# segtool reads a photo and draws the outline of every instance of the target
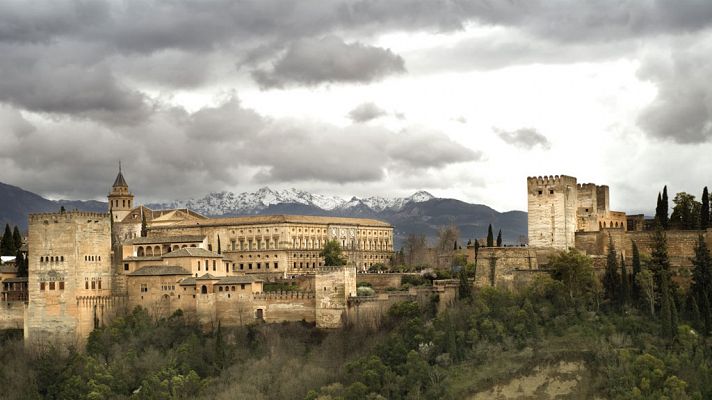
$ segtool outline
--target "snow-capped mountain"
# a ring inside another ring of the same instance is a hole
[[[385,210],[398,211],[406,204],[423,202],[436,198],[426,191],[419,191],[408,197],[398,198],[386,198],[374,196],[361,199],[354,197],[347,201],[338,197],[315,194],[295,189],[274,190],[267,187],[263,187],[255,192],[246,192],[238,194],[226,191],[210,193],[202,198],[146,205],[153,209],[176,208],[188,208],[208,216],[243,214],[257,214],[272,206],[287,204],[313,207],[326,211],[350,211],[365,208],[371,211],[380,212]]]

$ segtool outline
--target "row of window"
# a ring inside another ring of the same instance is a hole
[[[257,253],[256,258],[261,258],[262,255]],[[247,258],[252,258],[252,254],[248,254],[250,255],[247,255]],[[266,257],[264,258],[270,258],[269,254],[268,254],[264,256]],[[278,255],[276,254],[275,253],[274,258],[278,258]],[[240,255],[239,258],[244,258],[244,255]]]
[[[85,289],[102,289],[102,285],[101,278],[96,279],[95,281],[92,277],[91,283],[86,277],[85,279]]]
[[[51,290],[56,290],[57,287],[59,291],[60,290],[64,290],[65,288],[65,282],[63,281],[56,282],[52,281],[53,282],[40,282],[40,289],[41,291],[45,291],[47,287]]]
[[[309,262],[304,263],[302,262],[296,263],[298,262],[294,262],[293,264],[293,268],[295,269],[299,268],[301,269],[306,268],[315,268],[317,267],[317,263],[313,262],[311,263],[311,267]],[[324,263],[320,262],[319,261],[318,266],[322,266],[323,264]]]
[[[241,263],[239,265],[239,269],[242,270],[253,270],[253,264],[254,263],[249,263],[245,264]],[[254,269],[258,269],[258,270],[262,269],[263,263],[257,262],[259,263],[255,263],[255,267]],[[265,261],[264,265],[265,269],[270,269],[270,263]],[[278,262],[274,262],[273,265],[273,269],[277,270],[279,266]]]
[[[161,290],[166,291],[175,291],[175,285],[162,285],[161,288]]]
[[[217,265],[216,260],[212,260],[212,271],[216,271],[216,267]],[[209,271],[209,260],[205,259],[205,271]],[[197,271],[201,271],[201,260],[197,261]],[[229,265],[227,262],[225,265],[225,269],[226,273],[229,272]]]
[[[234,285],[228,286],[224,286],[220,285],[222,286],[218,286],[218,291],[221,292],[226,291],[224,292],[231,291],[236,291],[236,286]],[[240,290],[245,290],[246,285],[244,284],[240,284]]]
[[[85,255],[84,257],[84,261],[101,261],[101,256],[95,255]]]
[[[235,240],[231,240],[231,251],[250,251],[261,250],[276,249],[277,241],[272,240],[268,241],[263,240],[261,241],[250,240],[248,241],[240,241],[239,243]]]
[[[131,208],[131,200],[122,199],[121,202],[121,206],[122,208],[126,208],[128,203],[128,208]],[[119,200],[112,200],[112,207],[117,208],[119,207]]]
[[[42,256],[40,257],[40,261],[41,263],[50,262],[64,262],[64,256]]]

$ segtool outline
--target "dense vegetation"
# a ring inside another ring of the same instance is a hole
[[[394,305],[380,326],[374,328],[350,327],[336,331],[322,331],[307,323],[261,324],[229,329],[218,326],[208,333],[179,311],[169,318],[154,320],[145,309],[138,308],[91,334],[85,350],[48,348],[29,353],[16,336],[3,335],[0,351],[0,396],[16,399],[165,399],[197,398],[304,399],[461,399],[529,372],[535,367],[570,359],[584,364],[586,371],[574,395],[580,398],[600,397],[618,399],[712,399],[712,259],[702,237],[697,246],[691,286],[685,291],[670,279],[664,231],[655,232],[656,246],[650,258],[640,257],[635,246],[631,268],[618,258],[611,243],[605,275],[600,280],[594,272],[589,258],[574,251],[563,253],[549,261],[550,273],[539,274],[525,287],[515,292],[496,288],[472,288],[467,276],[474,271],[464,268],[457,273],[461,290],[457,301],[441,313],[437,313],[439,298],[433,297],[420,303],[406,302]],[[424,285],[427,279],[408,276],[406,285]]]

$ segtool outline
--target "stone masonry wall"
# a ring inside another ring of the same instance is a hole
[[[529,245],[533,247],[551,247],[564,250],[573,247],[577,221],[577,185],[576,178],[562,175],[563,176],[527,177]]]

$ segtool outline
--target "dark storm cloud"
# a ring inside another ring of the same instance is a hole
[[[11,132],[0,151],[0,165],[4,166],[2,180],[28,189],[70,197],[101,197],[115,174],[115,164],[120,157],[132,188],[146,198],[161,199],[181,198],[252,181],[268,182],[303,181],[337,183],[372,182],[380,180],[388,173],[406,173],[414,168],[443,168],[454,163],[476,161],[478,154],[454,142],[442,133],[406,132],[397,133],[382,128],[358,126],[343,127],[288,119],[270,119],[240,105],[239,101],[233,98],[216,107],[207,107],[191,113],[176,107],[156,110],[151,118],[137,125],[124,125],[108,129],[90,121],[64,121],[35,124],[25,118],[15,109],[0,107],[0,131]],[[75,183],[68,185],[67,176]]]
[[[712,38],[708,35],[698,41],[687,45],[678,43],[671,52],[656,52],[645,59],[639,71],[639,78],[654,82],[658,90],[656,98],[640,115],[638,123],[647,133],[656,138],[673,140],[680,143],[697,143],[710,140],[712,136],[712,80],[712,47],[709,43]]]
[[[545,149],[549,149],[552,145],[545,136],[533,128],[522,128],[511,131],[507,131],[495,128],[494,127],[494,132],[505,142],[511,145],[522,148],[529,149],[539,146]]]
[[[292,43],[283,55],[277,59],[269,69],[259,69],[253,72],[253,77],[262,88],[280,88],[290,84],[300,84],[310,86],[322,83],[345,82],[364,83],[374,81],[395,73],[401,73],[405,71],[403,59],[389,50],[362,44],[357,42],[347,43],[340,38],[333,36],[329,36],[318,39],[303,39]]]
[[[370,121],[386,115],[386,112],[375,104],[371,102],[365,102],[357,106],[348,113],[348,117],[353,121],[357,123],[362,123]]]

